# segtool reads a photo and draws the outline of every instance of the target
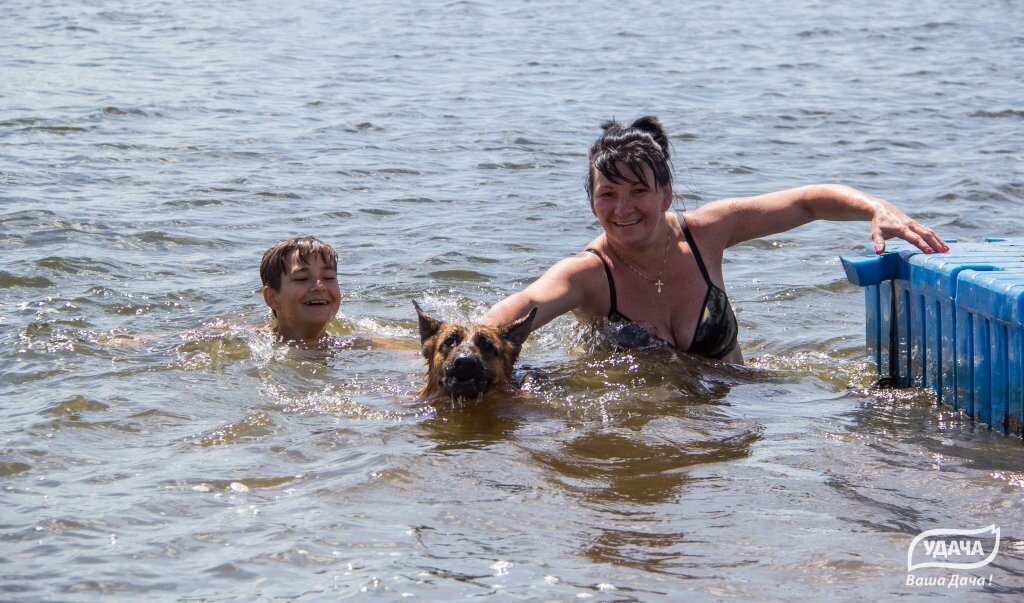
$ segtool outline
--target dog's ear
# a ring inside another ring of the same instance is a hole
[[[537,308],[533,307],[526,317],[521,318],[506,325],[500,329],[500,334],[502,338],[518,346],[523,344],[531,332],[533,322],[537,312]]]
[[[441,322],[431,317],[422,311],[417,302],[413,300],[414,307],[418,315],[419,323],[419,332],[421,340],[421,345],[427,341],[431,337],[438,332],[441,326]]]

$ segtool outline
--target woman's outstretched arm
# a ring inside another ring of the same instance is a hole
[[[871,221],[870,232],[876,254],[884,252],[886,239],[899,238],[907,241],[927,253],[948,251],[948,247],[935,232],[912,219],[890,202],[848,186],[832,184],[806,186],[750,197],[726,199],[710,203],[689,214],[693,220],[701,224],[706,238],[714,238],[725,248],[746,241],[786,231],[815,220],[850,221],[854,220]]]

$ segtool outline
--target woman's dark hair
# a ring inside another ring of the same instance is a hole
[[[668,137],[658,119],[653,116],[645,116],[635,120],[628,128],[613,120],[602,123],[603,134],[591,145],[588,157],[588,170],[586,184],[588,199],[592,199],[596,171],[615,183],[627,182],[633,184],[640,183],[651,186],[646,180],[642,166],[649,166],[658,189],[672,183],[672,170]]]

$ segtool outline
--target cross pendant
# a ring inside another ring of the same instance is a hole
[[[661,293],[664,283],[659,279],[654,283],[657,288],[657,293]]]

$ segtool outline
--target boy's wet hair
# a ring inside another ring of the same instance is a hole
[[[657,188],[662,188],[671,183],[672,179],[669,142],[667,134],[657,118],[653,116],[643,116],[627,127],[613,120],[602,123],[603,134],[591,146],[588,156],[588,171],[585,185],[588,197],[592,201],[596,171],[615,183],[641,184],[651,187],[644,174],[643,165],[650,168]]]
[[[337,253],[330,245],[312,236],[308,236],[285,240],[277,244],[265,252],[261,262],[260,273],[263,285],[267,286],[276,291],[280,290],[282,278],[289,267],[293,255],[297,250],[299,262],[304,265],[309,264],[311,258],[319,256],[331,269],[337,270]]]

